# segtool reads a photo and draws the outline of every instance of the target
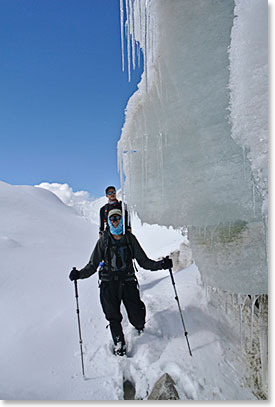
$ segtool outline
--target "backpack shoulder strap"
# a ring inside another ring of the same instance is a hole
[[[138,272],[137,266],[136,266],[134,254],[132,245],[130,239],[129,234],[131,233],[128,231],[127,230],[125,234],[127,247],[128,247],[132,258],[132,261],[135,271]]]
[[[108,257],[107,258],[108,264],[108,268],[110,274],[111,271],[111,256],[110,247],[111,241],[110,243],[110,238],[109,234],[107,230],[105,230],[103,234],[104,244],[104,256]]]
[[[104,221],[107,222],[107,217],[109,210],[108,211],[109,207],[109,205],[107,202],[104,206]]]

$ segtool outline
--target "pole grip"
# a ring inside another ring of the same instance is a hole
[[[170,275],[171,277],[172,283],[175,287],[175,283],[173,275],[172,270],[173,269],[169,268]]]
[[[78,298],[78,293],[77,280],[74,280],[75,292],[75,297]],[[76,267],[73,267],[73,270],[76,270]]]

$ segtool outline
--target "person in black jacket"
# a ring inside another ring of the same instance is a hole
[[[172,268],[172,261],[168,256],[159,261],[155,261],[148,258],[139,243],[136,237],[131,233],[127,232],[123,235],[123,226],[122,213],[120,209],[112,209],[108,215],[108,223],[109,227],[98,240],[88,263],[82,270],[72,270],[69,276],[71,280],[84,279],[89,277],[96,273],[99,266],[100,292],[100,299],[104,314],[110,324],[110,328],[114,344],[114,354],[122,356],[126,353],[126,347],[125,340],[121,324],[122,319],[122,315],[120,311],[121,301],[124,303],[130,323],[136,328],[139,334],[143,331],[145,323],[146,308],[140,297],[137,280],[133,263],[133,259],[136,259],[138,263],[142,268],[150,270],[159,270]]]
[[[108,202],[103,206],[101,207],[100,212],[99,238],[100,237],[101,237],[105,229],[108,228],[108,215],[109,211],[114,209],[118,209],[122,210],[122,202],[117,200],[116,193],[116,188],[113,186],[108,186],[105,191],[106,197],[108,198]],[[125,208],[125,221],[126,229],[130,231],[131,231],[131,226],[130,224],[128,211]]]

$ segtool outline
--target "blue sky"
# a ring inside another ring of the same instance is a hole
[[[87,190],[94,197],[103,196],[106,185],[114,184],[119,188],[119,175],[117,171],[116,145],[124,122],[124,110],[128,100],[140,79],[141,69],[137,70],[129,84],[126,71],[122,72],[121,61],[119,0],[0,0],[0,46],[1,52],[0,77],[0,179],[11,184],[26,184],[30,185],[46,182],[68,183],[74,190]]]

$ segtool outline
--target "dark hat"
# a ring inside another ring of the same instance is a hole
[[[116,192],[116,188],[113,186],[108,186],[105,191],[105,193],[106,195],[109,190],[110,189],[114,189]]]

